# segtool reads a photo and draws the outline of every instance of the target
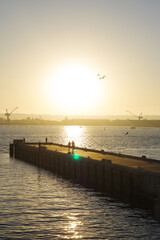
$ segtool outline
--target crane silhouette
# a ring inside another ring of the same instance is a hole
[[[7,121],[11,120],[10,119],[10,115],[19,107],[14,108],[11,112],[8,112],[7,108],[6,111],[5,116],[7,117]]]
[[[134,116],[138,118],[138,120],[141,120],[143,117],[141,112],[140,115],[136,115],[133,113],[129,111],[126,111],[129,113]]]

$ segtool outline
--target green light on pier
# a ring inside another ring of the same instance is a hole
[[[80,158],[80,156],[75,154],[76,155],[73,155],[74,160],[79,160]]]

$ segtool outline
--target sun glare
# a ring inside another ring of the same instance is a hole
[[[60,69],[50,80],[48,85],[48,89],[47,91],[50,96],[50,100],[56,102],[56,105],[66,113],[71,114],[80,114],[86,110],[90,108],[94,108],[94,103],[98,100],[99,90],[99,82],[100,82],[95,73],[91,71],[87,67],[80,65],[69,65]]]

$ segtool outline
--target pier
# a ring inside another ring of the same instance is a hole
[[[150,210],[151,213],[154,219],[160,221],[160,161],[152,159],[147,159],[146,156],[138,157],[128,155],[118,154],[110,152],[100,151],[91,149],[76,147],[73,148],[66,145],[45,142],[43,143],[25,142],[25,140],[17,139],[10,144],[10,156],[48,170],[65,178],[76,182],[88,188],[91,188],[97,191],[104,193],[105,195],[129,204],[132,206]]]

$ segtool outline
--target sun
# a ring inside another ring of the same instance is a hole
[[[100,93],[100,82],[93,70],[92,72],[87,66],[81,65],[71,64],[73,65],[67,65],[60,68],[55,75],[51,77],[48,83],[48,88],[47,93],[50,97],[50,101],[54,101],[59,108],[65,113],[70,114],[81,114],[92,108],[94,108],[94,105],[98,99],[98,97]]]

